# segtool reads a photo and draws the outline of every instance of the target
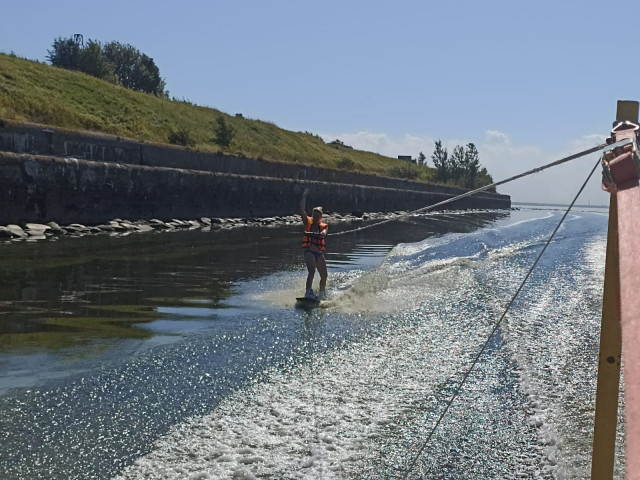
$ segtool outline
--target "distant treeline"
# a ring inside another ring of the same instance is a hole
[[[127,88],[153,94],[157,96],[169,98],[165,88],[166,84],[152,58],[142,53],[133,46],[113,41],[105,44],[90,39],[85,43],[82,35],[77,34],[69,38],[58,38],[54,40],[52,47],[48,52],[47,59],[54,66],[71,70],[76,70]]]
[[[465,146],[457,145],[450,156],[446,148],[443,148],[441,140],[436,140],[434,151],[431,157],[436,173],[436,180],[445,183],[456,184],[462,187],[472,189],[487,185],[494,183],[486,168],[481,165],[479,159],[479,153],[476,147],[473,143],[469,143]],[[426,157],[421,153],[419,159],[426,165]]]
[[[434,152],[431,156],[433,168],[428,167],[427,156],[422,151],[413,162],[390,168],[387,174],[391,176],[409,179],[418,179],[424,170],[429,169],[429,180],[470,189],[478,188],[495,183],[485,167],[480,164],[478,151],[474,143],[469,143],[465,146],[456,145],[451,155],[442,146],[441,140],[436,140]],[[495,193],[495,187],[488,190]],[[336,144],[337,140],[331,143]]]

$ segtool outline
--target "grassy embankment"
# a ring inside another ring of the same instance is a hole
[[[410,164],[404,161],[342,146],[327,144],[319,136],[306,132],[295,132],[284,130],[269,122],[228,115],[213,108],[201,107],[186,102],[169,100],[126,89],[78,72],[74,72],[0,53],[0,126],[5,122],[26,122],[50,125],[61,128],[99,132],[157,143],[168,143],[171,135],[179,132],[188,136],[190,148],[280,162],[290,162],[328,168],[343,169],[378,175],[409,177],[417,175],[419,180],[432,181],[434,169]],[[233,141],[225,148],[215,143],[216,127],[219,116],[234,130]]]

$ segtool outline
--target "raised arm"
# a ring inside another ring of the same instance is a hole
[[[306,188],[303,193],[300,203],[300,212],[303,223],[306,225],[307,223],[308,216],[305,210],[306,203],[306,199],[309,192],[309,188]]]

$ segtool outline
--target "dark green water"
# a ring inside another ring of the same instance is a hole
[[[432,437],[432,427],[563,213],[540,208],[507,212],[449,212],[411,218],[328,238],[329,296],[324,308],[308,311],[294,309],[294,298],[303,292],[305,276],[298,226],[65,238],[45,242],[0,244],[0,346],[0,479],[211,479],[215,478],[340,479],[443,478],[450,479],[587,479],[589,472],[607,222],[606,211],[571,211]],[[624,478],[624,399],[621,395],[615,478]],[[332,224],[331,233],[362,226],[358,224]]]
[[[301,269],[302,264],[296,226],[242,228],[205,232],[197,230],[169,233],[150,233],[115,236],[100,235],[35,242],[9,242],[0,244],[2,254],[0,274],[0,345],[4,362],[12,356],[47,355],[72,358],[88,358],[96,348],[98,355],[121,342],[133,339],[140,343],[156,343],[154,331],[148,325],[162,320],[171,309],[206,305],[210,309],[225,308],[225,299],[232,295],[235,283],[281,271]],[[432,221],[422,219],[390,223],[359,232],[332,237],[328,260],[337,269],[342,262],[353,263],[349,255],[359,245],[393,245],[451,231],[463,231],[477,227],[497,215],[478,213],[466,217],[439,215]],[[3,368],[0,372],[0,392],[20,383],[31,384],[23,371],[18,380]],[[171,333],[181,336],[199,327],[196,322],[185,321]],[[331,231],[350,230],[367,224],[360,222],[355,224],[337,224]]]
[[[232,392],[259,377],[266,367],[288,364],[303,333],[313,327],[313,322],[285,304],[274,318],[273,305],[251,299],[246,290],[265,278],[303,287],[305,272],[302,264],[299,227],[283,226],[211,231],[131,234],[127,236],[100,235],[31,243],[11,242],[0,244],[0,401],[2,452],[0,456],[0,478],[109,478],[149,449],[152,442],[172,426],[193,415],[205,413]],[[328,238],[328,258],[331,280],[346,278],[352,270],[363,271],[377,266],[394,245],[449,233],[474,231],[506,213],[475,212],[444,214],[398,221],[355,233]],[[343,319],[336,323],[326,322],[318,348],[325,349],[377,327]],[[333,224],[333,233],[364,224]],[[213,367],[217,372],[215,385],[207,382]]]

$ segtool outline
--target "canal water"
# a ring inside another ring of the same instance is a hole
[[[0,479],[162,479],[271,478],[275,479],[504,478],[589,478],[589,473],[607,223],[607,210],[572,211],[442,421],[433,429],[462,378],[563,213],[559,211],[532,209],[506,212],[444,212],[408,217],[361,231],[328,237],[329,291],[324,307],[310,311],[294,309],[294,299],[303,293],[306,274],[301,256],[299,227],[286,226],[66,238],[53,241],[0,243]],[[624,478],[624,424],[620,415],[616,478]],[[358,228],[363,223],[333,224],[331,233]]]

